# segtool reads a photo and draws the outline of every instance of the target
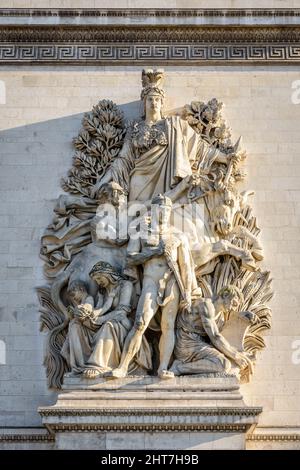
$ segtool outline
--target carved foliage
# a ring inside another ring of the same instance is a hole
[[[210,225],[215,235],[228,241],[239,248],[252,251],[256,263],[262,259],[262,249],[257,239],[260,230],[257,226],[256,218],[252,213],[252,209],[247,202],[247,196],[254,193],[250,191],[239,192],[238,183],[245,175],[239,165],[246,157],[245,152],[239,151],[239,142],[234,146],[231,140],[231,132],[221,114],[223,104],[212,98],[207,104],[202,102],[194,102],[184,107],[182,116],[205,141],[227,154],[237,152],[232,164],[213,163],[207,170],[200,167],[197,161],[194,167],[194,171],[201,180],[204,191],[200,197],[204,198],[210,220]],[[243,349],[255,360],[257,352],[266,346],[262,335],[264,331],[271,327],[271,310],[267,304],[273,296],[269,271],[264,271],[257,265],[254,272],[247,270],[232,256],[226,255],[219,257],[212,262],[210,274],[198,276],[198,281],[202,288],[204,296],[213,297],[224,287],[230,285],[235,285],[241,290],[244,298],[243,302],[239,307],[239,311],[248,311],[258,316],[258,321],[247,327],[243,341]],[[251,371],[245,368],[241,376],[242,381],[248,381]],[[222,230],[222,223],[229,227],[228,231]]]
[[[37,288],[38,297],[40,304],[40,331],[46,331],[47,333],[46,347],[44,357],[44,365],[46,369],[47,380],[49,388],[60,388],[62,383],[64,373],[68,371],[68,365],[61,354],[61,349],[66,338],[67,332],[68,321],[60,310],[55,307],[51,298],[50,289],[46,287]]]
[[[84,196],[91,196],[90,191],[97,179],[103,175],[109,164],[117,155],[122,145],[125,131],[122,112],[111,100],[103,100],[93,107],[92,111],[84,116],[83,123],[83,127],[77,138],[74,139],[74,145],[76,152],[73,161],[73,165],[69,172],[68,177],[62,180],[62,189],[73,194],[80,194]]]

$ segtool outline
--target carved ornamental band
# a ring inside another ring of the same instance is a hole
[[[6,64],[13,63],[40,63],[49,64],[57,62],[61,64],[65,63],[72,64],[80,62],[86,65],[93,64],[105,65],[118,62],[127,65],[133,62],[143,63],[148,62],[163,63],[167,62],[181,64],[186,63],[198,65],[204,62],[214,63],[238,63],[242,61],[263,63],[268,62],[277,63],[283,62],[300,62],[300,45],[271,44],[253,45],[196,45],[192,44],[184,45],[172,45],[168,44],[152,45],[118,45],[114,44],[100,45],[39,45],[23,45],[1,44],[0,49],[0,63]]]
[[[253,64],[297,64],[300,60],[300,9],[275,11],[270,9],[248,10],[223,9],[217,10],[202,9],[154,10],[147,9],[103,10],[4,10],[0,11],[0,64],[50,64],[113,65],[149,64],[152,60],[155,64],[197,65],[208,64],[217,65],[246,63]]]

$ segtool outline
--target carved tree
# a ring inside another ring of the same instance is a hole
[[[111,161],[118,155],[124,139],[125,129],[123,112],[118,108],[116,104],[109,100],[103,100],[93,107],[91,112],[85,115],[82,122],[83,126],[79,134],[74,140],[74,146],[76,150],[73,160],[73,165],[69,172],[68,177],[62,179],[62,188],[69,193],[91,197],[90,189],[92,188],[99,177],[103,176]]]

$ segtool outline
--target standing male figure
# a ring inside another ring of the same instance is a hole
[[[164,195],[158,195],[152,199],[152,209],[150,238],[146,240],[141,238],[131,239],[128,245],[128,266],[143,265],[143,273],[142,291],[139,299],[134,326],[129,333],[125,342],[119,367],[112,371],[112,376],[117,378],[126,376],[129,364],[133,357],[138,352],[141,345],[143,334],[158,311],[161,310],[161,318],[160,322],[161,336],[159,344],[160,360],[158,371],[158,376],[162,378],[173,378],[175,374],[167,369],[173,352],[175,341],[175,320],[180,307],[190,310],[192,294],[196,293],[197,285],[192,258],[190,253],[188,241],[182,233],[176,233],[169,223],[172,209],[172,200]],[[184,302],[180,306],[180,299]]]

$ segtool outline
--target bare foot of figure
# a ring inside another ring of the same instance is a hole
[[[175,377],[175,376],[174,372],[173,372],[169,370],[164,369],[162,370],[158,370],[158,377],[164,380],[167,379],[171,379]]]
[[[126,377],[127,373],[125,369],[119,368],[115,368],[117,369],[113,369],[109,375],[110,377],[117,378],[121,378]]]
[[[94,379],[100,376],[101,374],[98,370],[94,369],[85,369],[83,373],[84,377],[88,379]]]

